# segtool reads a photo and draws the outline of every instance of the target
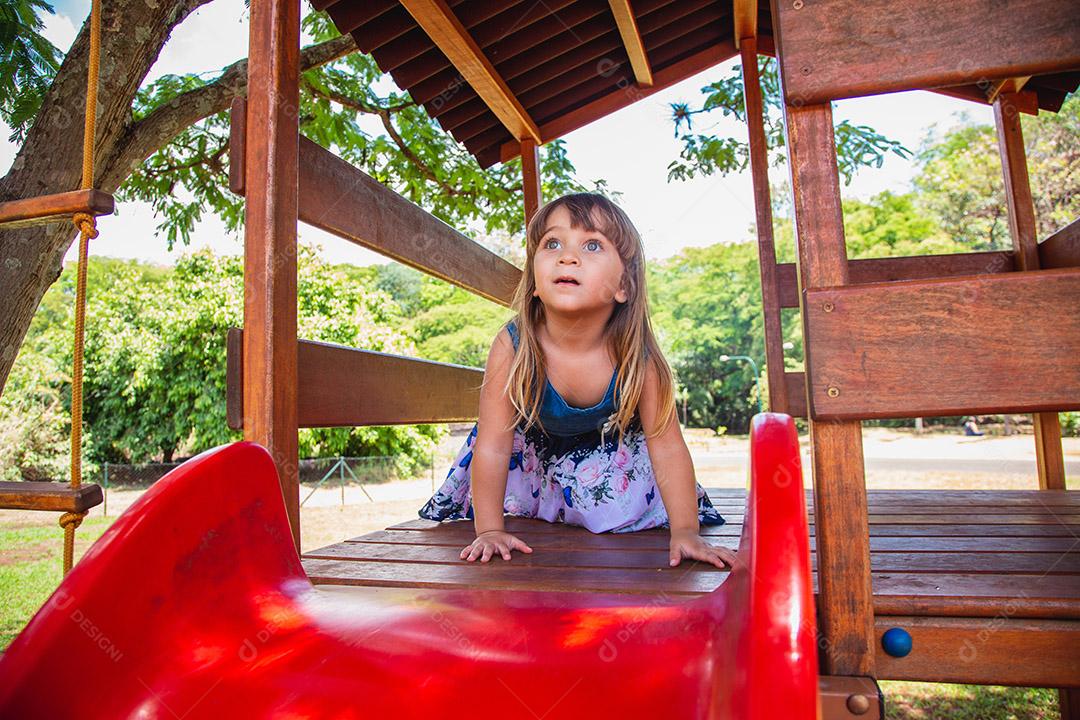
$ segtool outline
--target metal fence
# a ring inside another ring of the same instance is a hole
[[[412,473],[406,476],[401,473],[399,459],[393,456],[339,457],[300,459],[299,464],[299,478],[301,485],[307,489],[306,493],[302,490],[302,506],[319,488],[340,487],[341,504],[345,506],[345,492],[347,487],[358,486],[369,500],[374,501],[364,488],[365,484],[378,484],[430,476],[433,490],[435,486],[435,457],[433,453],[424,465],[415,465]],[[152,485],[183,462],[179,461],[170,463],[151,463],[133,464],[103,463],[101,470],[101,482],[105,496],[103,512],[108,515],[108,489],[145,489]]]

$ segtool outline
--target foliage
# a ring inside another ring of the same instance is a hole
[[[85,395],[86,451],[93,462],[140,462],[196,452],[240,437],[225,426],[225,339],[228,328],[242,325],[243,272],[241,258],[202,251],[183,257],[174,268],[158,268],[134,262],[93,258],[89,264]],[[71,363],[70,340],[74,273],[70,266],[42,303],[12,374],[14,382],[0,404],[0,432],[20,443],[19,455],[4,459],[4,466],[55,475],[69,424],[69,379],[64,373]],[[299,334],[304,338],[399,354],[415,354],[413,342],[401,332],[402,311],[389,295],[322,262],[312,248],[301,246],[298,260]],[[432,425],[301,430],[301,455],[399,455],[398,472],[410,473],[414,463],[424,461],[442,431]]]
[[[950,130],[941,137],[933,126],[925,138],[917,156],[919,172],[914,181],[918,207],[939,223],[947,235],[969,250],[1011,249],[1003,179],[995,128],[965,121],[961,126]],[[1037,117],[1021,116],[1031,184],[1036,207],[1038,233],[1040,240],[1080,215],[1080,115],[1080,96],[1073,94],[1065,101],[1059,113],[1040,113]]]
[[[53,13],[53,7],[43,0],[0,0],[0,119],[13,130],[9,141],[21,143],[29,126],[39,110],[44,96],[60,63],[61,52],[41,34],[43,23],[39,15],[44,12]]]
[[[704,97],[699,108],[693,108],[686,102],[671,103],[671,109],[675,132],[683,144],[679,159],[668,165],[668,180],[686,180],[701,174],[741,172],[749,165],[749,144],[733,138],[692,132],[694,116],[720,111],[722,117],[730,116],[744,124],[746,117],[741,65],[737,65],[727,77],[701,88]],[[834,127],[839,171],[847,184],[860,167],[880,167],[889,152],[906,159],[912,153],[900,143],[889,139],[865,125],[855,125],[844,119]],[[763,123],[767,150],[771,165],[778,166],[785,161],[782,107],[777,66],[773,58],[761,56],[759,60],[759,73],[763,99]]]

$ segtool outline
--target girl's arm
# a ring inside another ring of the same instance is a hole
[[[471,485],[476,535],[492,530],[504,530],[504,505],[510,456],[513,442],[515,411],[504,390],[513,356],[513,348],[507,333],[500,331],[492,345],[486,365],[483,384],[480,393],[478,427],[471,464]]]
[[[661,423],[663,418],[658,417],[659,378],[654,364],[648,363],[647,370],[638,409],[654,474],[670,523],[672,533],[682,530],[698,533],[699,529],[695,474],[690,454],[683,437],[677,418],[672,419],[665,432],[656,437],[649,437]]]
[[[658,417],[659,380],[654,364],[647,365],[645,383],[639,403],[638,411],[646,437],[646,443],[657,484],[669,519],[670,531],[669,564],[676,567],[683,557],[707,561],[722,569],[726,563],[733,566],[737,556],[728,549],[708,544],[699,535],[700,525],[698,516],[696,479],[691,456],[684,440],[677,418],[673,418],[664,432],[656,437],[647,437],[660,425],[663,418]]]

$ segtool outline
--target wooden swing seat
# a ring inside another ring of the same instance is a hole
[[[82,213],[97,216],[112,214],[114,210],[114,199],[111,194],[94,189],[65,192],[16,200],[0,202],[0,230],[16,229],[55,222],[70,221],[75,214]]]
[[[0,509],[49,511],[73,513],[82,513],[103,503],[103,493],[101,487],[95,484],[85,484],[73,490],[67,483],[49,482],[0,482]]]

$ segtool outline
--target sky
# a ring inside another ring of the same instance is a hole
[[[668,258],[686,247],[736,241],[751,237],[754,215],[750,172],[702,177],[683,182],[667,182],[667,166],[681,150],[670,117],[670,102],[700,103],[700,87],[727,75],[737,63],[737,58],[699,74],[563,137],[578,181],[590,188],[594,179],[605,178],[611,188],[622,193],[620,204],[642,234],[648,259]],[[991,108],[927,92],[910,92],[840,101],[834,104],[834,120],[867,125],[915,151],[932,125],[942,131],[961,122],[993,123]],[[247,54],[247,16],[243,0],[216,0],[200,9],[177,29],[152,69],[148,80],[169,73],[208,73],[208,77]],[[168,250],[164,236],[156,237],[159,222],[147,204],[123,202],[117,215],[99,219],[100,236],[91,247],[94,254],[168,264],[184,253],[207,246],[220,253],[239,254],[242,250],[241,237],[229,234],[215,217],[209,215],[195,228],[190,245]],[[890,154],[880,168],[863,168],[841,192],[844,196],[866,199],[883,190],[908,191],[915,170],[913,162]],[[326,260],[361,265],[389,262],[385,257],[300,223],[300,242],[319,245]],[[89,0],[56,0],[55,15],[45,17],[45,35],[62,50],[66,50],[89,11]],[[746,139],[746,127],[733,119],[696,116],[695,131]],[[0,173],[6,172],[13,160],[16,146],[0,140]],[[361,118],[361,126],[378,133],[377,119]],[[771,169],[773,182],[785,179],[787,169]],[[0,126],[0,139],[10,133]]]

